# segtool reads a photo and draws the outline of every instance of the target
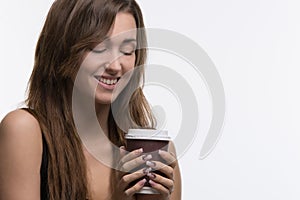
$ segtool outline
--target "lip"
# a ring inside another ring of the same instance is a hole
[[[101,76],[95,75],[94,77],[95,79],[98,83],[98,85],[99,85],[103,88],[107,90],[111,90],[115,89],[116,86],[120,78],[120,77],[103,76]],[[117,79],[117,83],[113,84],[114,85],[109,85],[104,83],[99,80],[102,78],[112,80],[113,80]]]

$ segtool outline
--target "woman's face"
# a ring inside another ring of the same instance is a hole
[[[136,56],[135,57],[136,41],[136,35],[137,35],[135,19],[132,15],[128,13],[121,12],[116,15],[115,21],[105,40],[89,52],[82,63],[75,82],[75,87],[84,95],[94,96],[93,95],[95,91],[95,99],[96,103],[105,104],[111,103],[113,91],[116,88],[122,87],[121,83],[124,78],[124,74],[134,68]]]

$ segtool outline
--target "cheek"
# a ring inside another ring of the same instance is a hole
[[[90,53],[87,53],[81,64],[79,69],[75,77],[74,78],[75,87],[80,90],[85,91],[93,90],[97,85],[94,79],[93,75],[96,71],[97,72],[100,74],[101,74],[101,70],[104,71],[103,69],[99,69],[99,66],[101,66],[101,63],[99,63],[99,59],[98,59]]]
[[[129,57],[125,57],[123,61],[124,65],[123,66],[123,72],[125,73],[133,69],[134,69],[135,65],[135,57],[136,59],[135,55],[133,55]]]
[[[96,70],[96,69],[99,64],[99,59],[97,59],[97,57],[90,53],[89,52],[81,64],[80,69],[80,70],[88,72],[90,72],[90,73]]]

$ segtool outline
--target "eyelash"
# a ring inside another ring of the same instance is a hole
[[[126,56],[131,56],[135,51],[134,49],[133,51],[128,53],[126,52],[121,52]]]
[[[98,54],[104,53],[107,49],[100,50],[96,50],[92,49],[91,51]],[[121,54],[122,53],[126,56],[131,56],[135,51],[134,49],[133,51],[128,53],[126,52],[122,52],[121,50]]]
[[[105,52],[107,50],[105,49],[103,50],[90,50],[95,53],[100,53],[98,54]]]

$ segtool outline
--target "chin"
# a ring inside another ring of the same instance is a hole
[[[100,93],[102,94],[96,94],[95,97],[95,103],[102,104],[111,104],[112,102],[113,95],[111,94],[106,94]]]

